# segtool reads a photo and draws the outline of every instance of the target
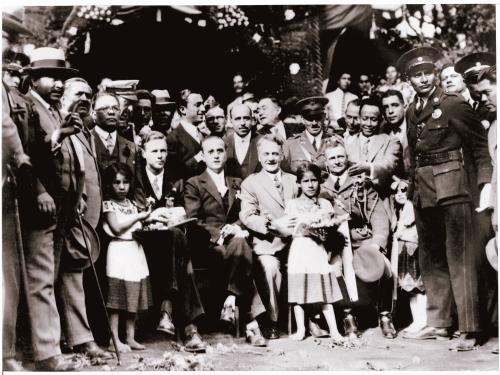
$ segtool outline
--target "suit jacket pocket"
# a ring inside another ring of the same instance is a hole
[[[447,162],[432,166],[436,191],[436,200],[439,205],[450,199],[463,197],[470,198],[470,193],[467,188],[465,172],[461,162],[457,160]]]

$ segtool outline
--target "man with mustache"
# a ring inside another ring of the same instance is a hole
[[[68,113],[76,112],[80,117],[84,123],[86,129],[91,130],[95,125],[90,115],[92,94],[92,90],[87,81],[79,77],[74,77],[64,81],[64,93],[61,99],[61,111]]]
[[[475,206],[471,196],[471,183],[477,184],[480,194],[480,207],[486,206],[489,194],[492,171],[486,132],[470,105],[457,95],[444,93],[436,84],[435,63],[442,55],[433,47],[422,47],[408,51],[399,58],[398,65],[409,77],[411,83],[417,94],[407,110],[408,136],[411,159],[409,195],[414,203],[416,224],[419,238],[419,257],[422,276],[427,295],[427,308],[428,326],[408,337],[423,339],[449,337],[452,324],[452,306],[454,301],[457,309],[460,338],[452,343],[449,349],[463,351],[472,350],[478,343],[478,335],[481,329],[479,319],[478,254],[473,243],[472,211]],[[468,172],[474,168],[478,178],[472,181]]]

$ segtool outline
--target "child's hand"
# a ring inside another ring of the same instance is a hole
[[[138,214],[140,220],[147,220],[149,217],[151,213],[151,207],[150,205],[146,211],[143,211]]]

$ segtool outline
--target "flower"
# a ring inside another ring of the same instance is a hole
[[[295,75],[299,72],[301,68],[299,64],[297,63],[293,63],[289,65],[290,74]]]
[[[291,19],[295,18],[295,13],[293,9],[287,9],[286,11],[285,9],[284,16],[285,14],[285,19],[288,21],[293,20]]]

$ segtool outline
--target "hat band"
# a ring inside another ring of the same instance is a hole
[[[66,68],[66,63],[64,60],[54,59],[42,59],[44,60],[39,60],[31,62],[30,67],[31,68]]]
[[[435,66],[433,61],[419,61],[410,65],[407,70],[409,72],[422,65],[428,65]]]
[[[483,69],[489,68],[491,66],[489,65],[476,65],[464,71],[464,74],[466,74],[473,71],[477,72]]]

